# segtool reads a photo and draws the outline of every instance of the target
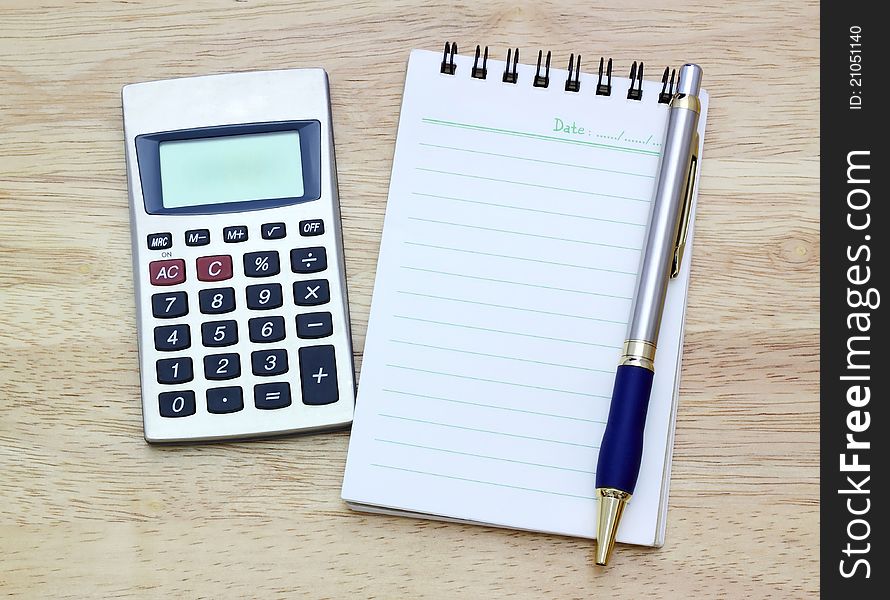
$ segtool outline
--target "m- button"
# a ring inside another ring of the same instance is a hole
[[[197,278],[201,281],[221,281],[231,278],[233,273],[232,258],[228,255],[221,255],[217,256],[199,257],[196,262],[197,268]]]
[[[149,264],[150,284],[157,286],[167,286],[182,283],[185,279],[185,261],[181,259],[154,261]]]

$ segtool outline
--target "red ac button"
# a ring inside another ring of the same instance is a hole
[[[150,284],[157,286],[167,286],[182,283],[185,279],[185,263],[183,259],[174,259],[170,260],[153,261],[149,264]]]

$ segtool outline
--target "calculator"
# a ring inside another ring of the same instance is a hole
[[[144,435],[147,442],[173,442],[235,439],[324,430],[349,425],[353,416],[355,385],[327,73],[321,69],[296,69],[183,78],[126,85],[122,96],[131,221]]]

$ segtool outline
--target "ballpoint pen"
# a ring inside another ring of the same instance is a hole
[[[653,199],[650,219],[625,342],[616,375],[607,423],[600,449],[596,471],[597,531],[596,565],[607,565],[623,512],[634,491],[641,464],[644,428],[654,374],[654,360],[668,282],[678,275],[685,245],[697,166],[698,140],[697,128],[700,110],[699,94],[702,72],[698,65],[686,64],[680,68],[677,91],[670,103],[666,136]]]

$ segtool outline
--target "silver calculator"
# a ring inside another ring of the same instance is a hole
[[[191,77],[126,85],[122,93],[130,206],[144,434],[149,443],[234,439],[322,430],[349,425],[353,416],[355,387],[327,73],[321,69],[297,69]]]

